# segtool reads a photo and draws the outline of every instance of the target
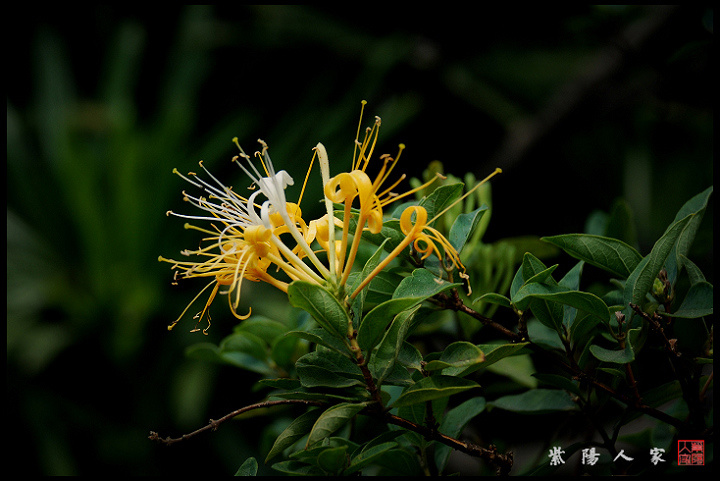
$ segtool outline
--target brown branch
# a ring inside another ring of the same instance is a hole
[[[471,308],[465,305],[458,295],[457,291],[453,289],[453,295],[449,296],[445,294],[439,294],[433,298],[440,305],[445,308],[453,310],[457,312],[462,312],[469,315],[483,324],[497,331],[514,342],[520,342],[524,340],[520,334],[511,331],[492,319],[484,316]]]
[[[694,430],[699,430],[704,424],[704,418],[700,401],[701,397],[698,393],[699,388],[698,381],[692,374],[690,368],[677,348],[676,339],[668,339],[660,322],[661,318],[656,312],[651,316],[644,312],[640,306],[630,303],[630,308],[648,322],[655,332],[659,333],[665,344],[668,359],[681,387],[683,397],[689,408],[690,414],[690,420],[689,424],[694,426]]]
[[[217,420],[210,420],[208,425],[177,438],[172,438],[168,437],[164,438],[160,437],[157,432],[151,431],[148,439],[159,442],[168,446],[178,442],[186,440],[196,435],[208,430],[214,431],[223,423],[239,415],[252,410],[271,407],[279,405],[297,404],[301,404],[309,406],[323,406],[328,404],[324,402],[312,400],[286,399],[287,400],[266,401],[246,406],[230,413]]]
[[[474,457],[483,458],[494,464],[498,469],[498,474],[508,474],[513,465],[513,455],[511,451],[504,454],[499,453],[496,447],[492,444],[488,449],[474,444],[458,440],[449,436],[443,434],[426,426],[419,425],[398,416],[387,413],[383,416],[385,422],[407,429],[422,435],[427,439],[437,441],[452,448],[470,455]]]
[[[629,397],[602,383],[576,366],[571,365],[546,351],[519,334],[511,331],[493,320],[482,315],[465,305],[456,293],[452,296],[442,294],[435,296],[435,301],[443,307],[459,312],[463,312],[492,328],[514,342],[520,342],[525,341],[529,342],[528,346],[536,353],[547,357],[564,369],[574,377],[578,379],[583,379],[599,389],[606,392],[627,405],[643,413],[651,416],[675,427],[679,428],[683,426],[682,421],[643,403],[641,399]]]
[[[629,305],[633,310],[635,312],[646,320],[663,339],[667,351],[675,357],[681,356],[677,349],[675,339],[668,339],[662,326],[659,321],[662,319],[658,314],[654,314],[651,316],[644,312],[641,307],[630,302]]]
[[[361,413],[420,434],[427,439],[434,440],[475,457],[484,458],[498,467],[498,473],[507,474],[512,467],[513,457],[511,452],[504,454],[498,453],[497,448],[492,445],[486,448],[456,439],[441,433],[435,429],[421,425],[384,411],[381,406],[373,405],[362,410]],[[167,437],[163,438],[158,433],[151,431],[148,439],[170,446],[175,443],[187,440],[199,434],[210,430],[215,431],[223,423],[239,415],[252,410],[266,408],[281,405],[300,404],[308,406],[328,406],[332,405],[323,401],[312,400],[284,399],[286,400],[265,401],[243,407],[232,412],[217,420],[212,420],[206,425],[192,432],[176,438]]]

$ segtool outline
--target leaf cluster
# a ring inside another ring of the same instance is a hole
[[[605,235],[618,230],[611,217],[602,232],[557,235],[539,239],[578,261],[556,280],[559,264],[549,265],[528,251],[518,261],[506,288],[461,295],[467,286],[457,272],[444,268],[442,262],[420,262],[412,251],[350,301],[322,286],[299,281],[291,283],[287,296],[299,315],[285,323],[255,316],[242,323],[220,345],[202,344],[188,349],[191,357],[227,363],[262,375],[255,388],[267,390],[267,399],[312,402],[312,406],[290,419],[268,448],[265,460],[277,472],[300,475],[403,474],[445,474],[452,449],[483,459],[483,472],[512,470],[512,452],[500,453],[494,444],[512,445],[512,435],[484,447],[462,440],[497,411],[514,416],[543,415],[589,418],[606,451],[613,453],[624,426],[642,414],[652,421],[651,438],[669,448],[673,435],[692,432],[699,436],[712,427],[712,410],[702,401],[712,381],[704,367],[712,363],[712,335],[713,287],[687,255],[712,193],[712,186],[686,202],[646,256],[630,244],[631,240]],[[486,247],[476,231],[491,208],[465,203],[449,225],[441,226],[458,252],[489,252],[502,244]],[[374,245],[361,268],[349,278],[350,292],[403,237],[398,225],[389,219],[379,234],[363,234],[368,245]],[[448,183],[428,192],[418,201],[432,216],[462,196],[463,183]],[[673,369],[646,382],[638,379],[648,376],[646,359],[656,360],[661,355]],[[503,310],[515,323],[498,322],[470,307],[481,304]],[[585,271],[606,275],[601,287],[582,282]],[[246,474],[257,473],[257,462],[252,457],[238,471]],[[477,326],[469,331],[450,328],[460,318]],[[598,445],[589,432],[575,448]],[[471,275],[483,267],[467,263]],[[540,469],[544,474],[550,469],[545,460]]]

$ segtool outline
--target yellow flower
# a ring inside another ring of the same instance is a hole
[[[446,257],[450,259],[453,267],[457,269],[460,277],[464,279],[468,278],[458,253],[446,238],[441,233],[431,226],[432,222],[450,209],[495,175],[502,172],[498,167],[495,171],[438,214],[432,219],[428,221],[427,210],[421,206],[410,206],[404,209],[400,219],[400,227],[405,237],[384,260],[379,263],[376,267],[360,284],[350,296],[351,299],[357,296],[368,283],[406,248],[411,244],[420,255],[422,261],[434,253],[444,265]]]
[[[262,150],[254,154],[263,166],[260,171],[234,138],[240,154],[232,159],[250,177],[253,193],[247,198],[239,195],[210,174],[200,161],[200,166],[211,180],[207,182],[192,172],[185,176],[174,170],[176,174],[207,195],[194,196],[183,191],[184,198],[205,213],[200,215],[170,214],[188,219],[210,222],[210,229],[188,224],[184,226],[205,233],[204,247],[180,252],[186,256],[194,256],[195,260],[179,261],[159,256],[159,260],[172,263],[176,278],[205,278],[211,280],[191,302],[169,329],[178,322],[193,303],[208,289],[212,289],[203,309],[195,316],[199,324],[205,317],[210,327],[209,308],[218,293],[227,295],[231,311],[238,319],[246,319],[252,313],[238,314],[243,280],[266,282],[287,293],[289,282],[299,280],[326,286],[341,299],[345,297],[345,286],[356,258],[363,231],[380,234],[384,220],[383,208],[426,187],[436,179],[400,194],[392,192],[405,178],[404,174],[389,186],[385,185],[404,148],[401,143],[397,157],[386,155],[378,157],[382,164],[376,177],[372,180],[366,171],[372,159],[381,123],[379,116],[359,141],[364,102],[355,141],[356,146],[350,171],[330,177],[328,154],[321,142],[314,149],[320,163],[327,214],[319,219],[305,222],[299,205],[314,161],[313,155],[297,204],[286,200],[285,190],[295,182],[285,170],[276,171],[269,155],[267,145],[261,139]],[[463,278],[465,269],[456,251],[443,235],[432,226],[424,207],[410,206],[402,212],[400,226],[405,238],[362,282],[351,295],[351,300],[410,243],[423,260],[434,253],[444,264],[446,257]],[[344,209],[342,221],[335,217],[334,204],[342,204]],[[357,219],[351,246],[349,242],[351,218]],[[324,251],[328,258],[323,262],[316,253]],[[316,241],[323,251],[316,251],[311,247]],[[340,240],[335,239],[336,228],[341,229]],[[282,272],[286,277],[280,278],[270,272]]]
[[[345,284],[351,271],[360,242],[362,231],[366,229],[373,233],[380,233],[383,225],[383,208],[389,204],[414,193],[432,183],[434,179],[414,189],[398,194],[392,191],[406,178],[405,173],[389,186],[383,186],[398,161],[405,146],[400,144],[398,154],[394,159],[386,153],[379,158],[383,163],[375,179],[371,180],[366,171],[372,157],[380,129],[381,119],[376,117],[373,126],[367,129],[363,141],[359,140],[360,125],[362,121],[362,109],[355,142],[355,148],[351,171],[341,173],[330,179],[328,175],[324,173],[324,191],[327,202],[344,204],[344,211],[340,244],[333,252],[337,251],[338,259],[338,270],[341,271],[340,286]],[[353,204],[357,198],[358,210],[356,227],[349,253],[345,261],[348,245],[348,241]],[[322,144],[317,144],[317,149],[322,168],[327,172],[328,157]],[[328,205],[328,216],[333,217],[331,205]],[[362,101],[363,110],[366,102]]]
[[[190,215],[167,212],[178,217],[211,222],[212,231],[188,224],[184,226],[208,234],[203,240],[207,245],[196,250],[183,250],[182,255],[199,257],[199,260],[181,261],[159,257],[160,261],[171,262],[176,272],[175,279],[203,277],[212,279],[191,302],[169,329],[178,322],[193,303],[208,289],[212,290],[203,310],[195,316],[199,323],[205,317],[210,325],[209,308],[218,293],[227,294],[232,314],[241,320],[249,317],[252,310],[243,316],[238,311],[243,280],[266,282],[286,292],[288,283],[268,273],[268,269],[273,265],[286,274],[290,281],[301,280],[322,284],[329,272],[309,246],[314,240],[315,230],[309,228],[302,218],[299,205],[285,200],[285,189],[294,183],[292,177],[283,170],[276,172],[268,153],[266,144],[260,140],[263,150],[255,155],[261,160],[265,175],[260,174],[239,145],[241,154],[233,159],[252,180],[252,187],[258,189],[247,198],[242,197],[214,177],[199,163],[212,182],[205,181],[194,173],[183,176],[175,168],[174,172],[194,186],[203,190],[209,197],[194,196],[184,192],[184,199],[207,213],[207,215]],[[304,262],[304,258],[308,258],[319,273]],[[289,245],[285,242],[288,234],[294,244]],[[226,291],[220,291],[220,286],[227,286]],[[261,195],[265,197],[264,201],[257,198]]]

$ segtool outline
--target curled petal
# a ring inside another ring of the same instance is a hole
[[[353,176],[349,173],[341,173],[331,179],[325,186],[325,194],[327,198],[336,203],[342,203],[349,200],[351,202],[358,194],[358,190]]]
[[[400,221],[400,226],[403,233],[408,236],[421,231],[426,226],[427,218],[427,212],[425,208],[420,206],[409,206],[402,213]],[[415,220],[413,224],[412,217],[415,213]]]
[[[431,255],[434,251],[440,258],[437,248],[430,238],[423,233],[419,233],[414,241],[413,245],[415,250],[421,255],[421,259],[425,259]]]
[[[383,226],[383,212],[381,206],[377,205],[374,209],[370,210],[367,215],[367,223],[368,229],[371,233],[376,234],[380,233]]]

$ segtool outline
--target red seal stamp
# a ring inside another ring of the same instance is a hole
[[[705,461],[704,456],[704,440],[678,440],[678,466],[703,466]]]

